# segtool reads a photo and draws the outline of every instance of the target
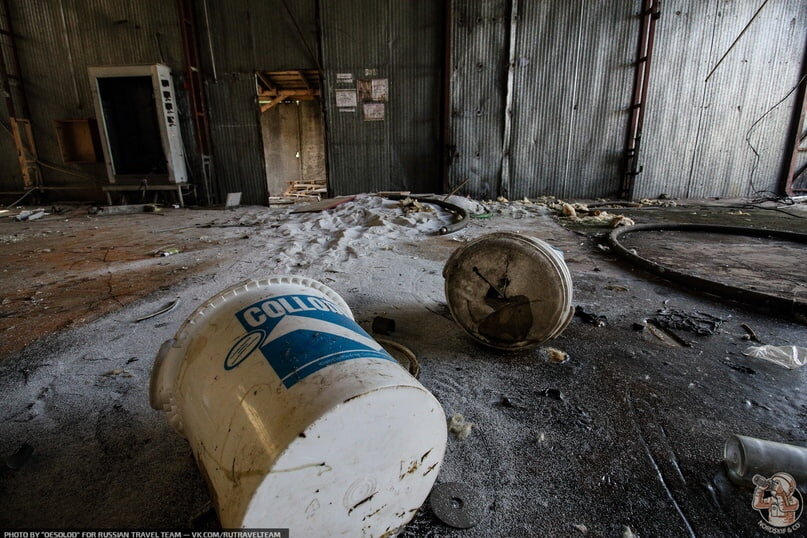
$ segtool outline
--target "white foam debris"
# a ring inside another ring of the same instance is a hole
[[[473,423],[467,421],[463,415],[459,413],[454,413],[448,421],[448,428],[449,432],[455,435],[459,440],[463,440],[470,436],[474,425]]]

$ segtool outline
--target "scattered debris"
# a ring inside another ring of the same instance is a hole
[[[614,215],[610,220],[608,225],[612,228],[616,228],[622,226],[631,226],[635,225],[635,221],[632,219],[623,215]]]
[[[33,447],[29,443],[24,443],[11,455],[3,459],[7,468],[15,471],[20,469],[31,457],[34,451]]]
[[[44,211],[38,211],[27,218],[28,221],[33,221],[48,215],[51,214]]]
[[[754,358],[766,360],[777,364],[788,369],[793,369],[801,367],[807,364],[807,348],[795,346],[784,346],[762,345],[764,346],[750,347],[743,353],[747,356]]]
[[[449,432],[455,435],[459,440],[463,440],[470,436],[470,435],[475,424],[467,421],[463,415],[459,413],[454,413],[450,418],[448,422],[448,428]]]
[[[660,325],[655,319],[645,320],[648,321],[648,325],[651,329],[655,328],[659,333],[663,333],[666,337],[670,339],[676,344],[682,347],[692,347],[692,342],[686,340],[677,334],[669,327]],[[654,332],[653,334],[663,340],[665,339]]]
[[[387,198],[393,196],[408,197],[411,193],[411,191],[377,191],[376,195],[383,198]]]
[[[174,309],[179,303],[179,299],[176,299],[168,303],[167,303],[158,310],[150,314],[148,314],[135,320],[136,323],[164,314]]]
[[[298,181],[289,181],[289,187],[283,193],[284,197],[308,197],[315,196],[318,200],[319,196],[327,193],[327,187],[324,179],[320,180]]]
[[[691,312],[675,309],[660,309],[651,320],[659,327],[667,329],[671,328],[688,331],[698,335],[713,335],[725,320],[713,315],[701,312]]]
[[[597,315],[593,313],[585,311],[581,306],[577,305],[575,308],[575,316],[580,318],[586,323],[591,324],[597,327],[604,327],[607,322],[606,316],[601,315]]]
[[[422,203],[417,199],[407,197],[399,201],[399,205],[403,210],[405,214],[420,212],[432,212],[433,208],[429,205]]]
[[[587,535],[589,531],[588,527],[586,525],[577,523],[579,524],[574,524],[573,527],[580,532],[585,535]]]
[[[26,210],[21,212],[12,218],[16,221],[31,221],[36,220],[44,216],[49,215],[49,213],[46,213],[44,209],[37,209],[33,210]]]
[[[743,340],[749,340],[757,342],[760,342],[756,334],[750,326],[744,323],[740,325],[746,332],[747,334],[743,336]]]
[[[351,201],[355,199],[355,196],[344,196],[342,197],[336,197],[331,199],[327,199],[311,203],[292,211],[291,214],[318,212],[335,208],[340,205]]]
[[[545,351],[547,355],[547,358],[550,363],[555,363],[557,364],[566,362],[569,358],[569,355],[564,351],[550,347],[546,347]]]
[[[647,320],[650,322],[646,324],[647,328],[652,335],[665,344],[671,347],[679,347],[680,343],[675,339],[666,331],[657,327],[651,320]]]
[[[626,287],[625,286],[613,285],[608,285],[604,288],[607,290],[612,291],[626,292],[630,289]]]
[[[642,199],[638,202],[644,206],[667,207],[675,207],[678,205],[676,201],[668,199],[666,195],[661,194],[658,199]]]
[[[112,377],[120,375],[122,377],[130,378],[134,376],[132,373],[125,370],[119,369],[114,369],[101,375],[107,377]]]
[[[575,208],[571,205],[567,203],[563,203],[562,206],[562,211],[563,215],[568,217],[572,219],[578,219],[577,214]]]
[[[455,528],[466,529],[476,526],[481,520],[485,512],[483,499],[476,491],[461,483],[449,482],[434,486],[429,498],[430,505],[436,517],[445,524]]]
[[[129,204],[127,205],[93,206],[88,209],[88,213],[94,215],[96,214],[102,216],[138,214],[146,212],[153,213],[157,213],[161,210],[159,207],[153,204]]]
[[[644,330],[646,326],[644,323],[633,322],[631,326],[631,329],[638,332]]]
[[[181,251],[177,248],[167,248],[169,249],[158,250],[154,252],[154,256],[161,257],[159,256],[165,257],[180,253]]]
[[[544,396],[555,400],[560,401],[564,400],[564,396],[560,390],[555,388],[547,388],[540,393]]]
[[[607,252],[606,253],[611,251],[611,249],[609,246],[602,244],[597,244],[597,248],[603,252]]]
[[[380,316],[376,316],[372,322],[372,332],[379,334],[387,335],[395,331],[396,324],[394,319],[384,317]]]
[[[499,403],[502,407],[515,408],[523,408],[523,406],[517,403],[516,400],[507,396],[501,396]]]
[[[634,538],[637,536],[636,535],[629,526],[625,525],[623,525],[622,530],[622,538]]]

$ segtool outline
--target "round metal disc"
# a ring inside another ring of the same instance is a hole
[[[461,483],[449,482],[436,485],[433,489],[429,498],[431,507],[435,515],[444,523],[452,527],[464,529],[476,526],[481,520],[484,513],[484,508],[482,498],[476,491]]]
[[[511,232],[500,232],[483,236],[469,243],[452,254],[443,270],[447,303],[454,318],[463,329],[480,342],[495,348],[509,350],[530,348],[556,336],[566,327],[573,314],[571,277],[561,253],[543,241]]]

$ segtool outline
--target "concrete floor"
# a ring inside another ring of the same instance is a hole
[[[628,530],[641,536],[762,535],[749,491],[730,485],[720,464],[723,443],[730,432],[807,446],[807,368],[792,370],[744,356],[744,322],[766,343],[807,345],[805,322],[772,315],[675,286],[620,261],[596,247],[603,229],[564,227],[543,207],[495,205],[500,212],[450,236],[407,234],[394,240],[374,240],[379,224],[363,200],[323,216],[289,216],[287,208],[242,208],[235,211],[167,210],[160,214],[88,217],[82,207],[32,223],[0,222],[0,358],[0,454],[9,455],[25,442],[35,447],[33,457],[18,471],[4,470],[0,482],[0,527],[136,527],[185,526],[208,507],[209,495],[186,444],[148,404],[148,381],[155,352],[193,309],[216,292],[243,279],[290,271],[320,279],[340,293],[365,329],[380,313],[397,320],[396,339],[409,345],[421,359],[421,382],[435,394],[448,415],[459,411],[476,426],[465,441],[451,437],[439,481],[459,481],[476,488],[484,498],[486,517],[475,529],[455,531],[437,522],[426,504],[403,534],[407,536],[501,536],[562,535],[622,536]],[[608,318],[605,328],[586,324],[578,318],[551,345],[569,352],[570,360],[559,365],[548,362],[541,350],[504,355],[478,346],[449,317],[444,303],[442,265],[461,241],[497,230],[516,230],[544,239],[564,251],[574,282],[575,303]],[[761,209],[733,215],[737,208],[692,206],[621,211],[639,222],[700,221],[762,226],[807,232],[807,220]],[[707,312],[727,320],[713,337],[686,335],[693,347],[680,347],[630,327],[664,307]],[[286,242],[286,222],[299,222],[303,231],[352,245],[345,256],[329,256],[329,241],[295,251]],[[173,312],[139,323],[133,321],[178,297],[182,301]],[[805,282],[806,250],[793,248],[795,279]],[[152,252],[172,246],[183,252],[162,259]],[[544,396],[546,389],[558,389],[561,397]]]

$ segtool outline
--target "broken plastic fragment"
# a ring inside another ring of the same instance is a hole
[[[807,348],[795,346],[779,346],[765,345],[763,346],[750,347],[743,353],[753,358],[763,359],[772,362],[789,369],[793,369],[798,368],[807,364]]]

